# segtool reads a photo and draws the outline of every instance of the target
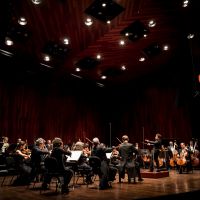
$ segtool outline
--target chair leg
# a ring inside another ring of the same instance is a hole
[[[6,177],[5,175],[2,181],[1,186],[2,187],[6,178]]]

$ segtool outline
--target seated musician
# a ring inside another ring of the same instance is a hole
[[[8,150],[9,145],[10,145],[8,141],[10,139],[7,137],[3,136],[2,139],[3,139],[2,143],[1,150],[2,153],[6,153],[7,148]]]
[[[119,157],[119,152],[117,148],[118,147],[113,146],[112,149],[112,151],[110,159],[111,159],[110,162],[111,164],[117,167],[118,167],[119,163],[120,155]]]
[[[81,150],[82,152],[82,153],[78,161],[77,165],[78,169],[82,171],[83,172],[81,172],[83,176],[86,175],[86,180],[83,180],[88,184],[89,184],[93,183],[92,178],[93,174],[92,167],[89,165],[88,160],[88,159],[91,154],[90,150],[89,149],[87,144],[82,143],[78,145],[75,145],[74,150]]]
[[[155,136],[155,141],[145,140],[149,145],[153,145],[153,149],[151,153],[150,171],[151,172],[155,171],[154,170],[154,160],[155,162],[157,171],[159,171],[159,161],[158,159],[161,148],[162,142],[162,135],[158,133]],[[155,159],[152,159],[153,158]]]
[[[186,170],[187,173],[192,170],[191,157],[191,153],[189,149],[189,148],[186,147],[185,143],[181,142],[183,143],[180,143],[180,147],[177,160],[177,168],[180,174],[184,173],[183,172],[183,170]]]
[[[104,144],[102,143],[100,144],[99,140],[96,136],[94,139],[93,137],[93,145],[91,153],[91,156],[96,156],[100,158],[101,162],[100,172],[99,175],[100,181],[99,185],[99,189],[103,190],[106,189],[110,188],[109,182],[115,180],[115,176],[117,172],[117,169],[112,167],[109,167],[108,161],[106,155],[106,148]]]
[[[178,151],[177,147],[179,146],[176,144],[176,141],[172,142],[174,141],[169,141],[169,144],[167,148],[169,157],[169,166],[168,164],[167,169],[169,169],[175,167],[176,165]]]
[[[31,164],[30,161],[30,154],[28,150],[27,148],[26,150],[26,143],[25,141],[21,141],[17,146],[15,151],[14,156],[16,162],[16,166],[17,166],[19,171],[19,175],[15,181],[14,181],[13,185],[22,185],[30,183]]]
[[[121,178],[124,178],[125,176],[125,170],[127,170],[128,176],[128,182],[131,183],[131,179],[134,178],[135,178],[135,169],[138,176],[138,181],[143,181],[140,171],[140,167],[138,163],[136,163],[135,156],[138,155],[138,151],[131,142],[130,144],[129,142],[129,138],[127,135],[123,135],[122,138],[122,143],[119,147],[119,154],[120,158],[119,167],[119,174]],[[135,183],[135,180],[134,181]]]
[[[56,158],[58,165],[59,169],[57,170],[62,173],[63,179],[64,180],[60,180],[61,182],[61,192],[66,194],[69,193],[69,189],[68,186],[73,176],[73,172],[70,168],[66,166],[66,156],[64,155],[71,155],[71,152],[63,149],[63,142],[61,138],[56,138],[52,141],[53,145],[53,149],[51,154],[51,158],[52,157]],[[52,177],[44,177],[44,181],[42,185],[43,188],[46,189],[48,184],[50,183]]]
[[[39,179],[38,175],[41,173],[42,174],[45,170],[44,161],[47,156],[49,156],[49,152],[45,145],[45,140],[43,138],[39,138],[36,140],[31,152],[31,162],[32,168],[31,177],[32,181],[36,178],[39,182],[38,178]]]

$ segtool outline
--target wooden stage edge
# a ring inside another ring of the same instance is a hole
[[[154,178],[155,179],[160,178],[169,177],[169,171],[166,170],[162,171],[158,171],[160,172],[152,171],[154,172],[146,171],[141,172],[142,179],[143,178]]]

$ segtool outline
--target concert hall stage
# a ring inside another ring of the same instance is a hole
[[[129,200],[138,199],[149,199],[175,200],[194,199],[196,195],[200,197],[200,170],[195,170],[188,174],[180,174],[175,170],[169,170],[169,177],[157,178],[144,178],[144,181],[140,182],[128,184],[126,177],[123,181],[123,183],[118,183],[118,175],[115,180],[112,184],[112,188],[105,190],[99,190],[97,186],[98,186],[99,181],[97,177],[94,184],[88,186],[83,184],[83,180],[79,179],[78,184],[81,186],[75,187],[70,189],[70,193],[67,195],[63,195],[59,193],[55,193],[55,183],[51,185],[50,190],[45,191],[40,194],[40,189],[41,183],[36,183],[35,188],[31,184],[29,187],[25,186],[9,186],[9,179],[7,179],[5,185],[0,188],[0,199],[3,200],[17,199],[18,200],[58,200],[62,199],[79,200],[90,200],[88,199],[103,200],[108,199],[112,200],[131,199]],[[143,173],[144,171],[142,168],[141,170]],[[3,179],[0,177],[0,181]]]

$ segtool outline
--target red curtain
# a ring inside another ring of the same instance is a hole
[[[46,139],[52,139],[55,137],[61,137],[67,143],[71,144],[80,139],[85,142],[87,136],[90,140],[94,137],[99,137],[101,141],[107,144],[116,145],[118,144],[117,136],[120,140],[123,134],[129,135],[130,141],[142,143],[144,139],[154,139],[155,134],[158,132],[162,134],[164,138],[171,139],[179,139],[187,142],[191,137],[191,127],[189,105],[187,101],[180,101],[180,97],[177,88],[163,87],[149,87],[137,93],[132,89],[123,93],[100,90],[100,93],[92,91],[86,93],[72,89],[70,91],[63,94],[59,92],[57,87],[43,88],[37,87],[30,85],[19,85],[0,83],[0,136],[8,136],[11,142],[15,142],[19,137],[31,143],[38,137],[42,137]]]

